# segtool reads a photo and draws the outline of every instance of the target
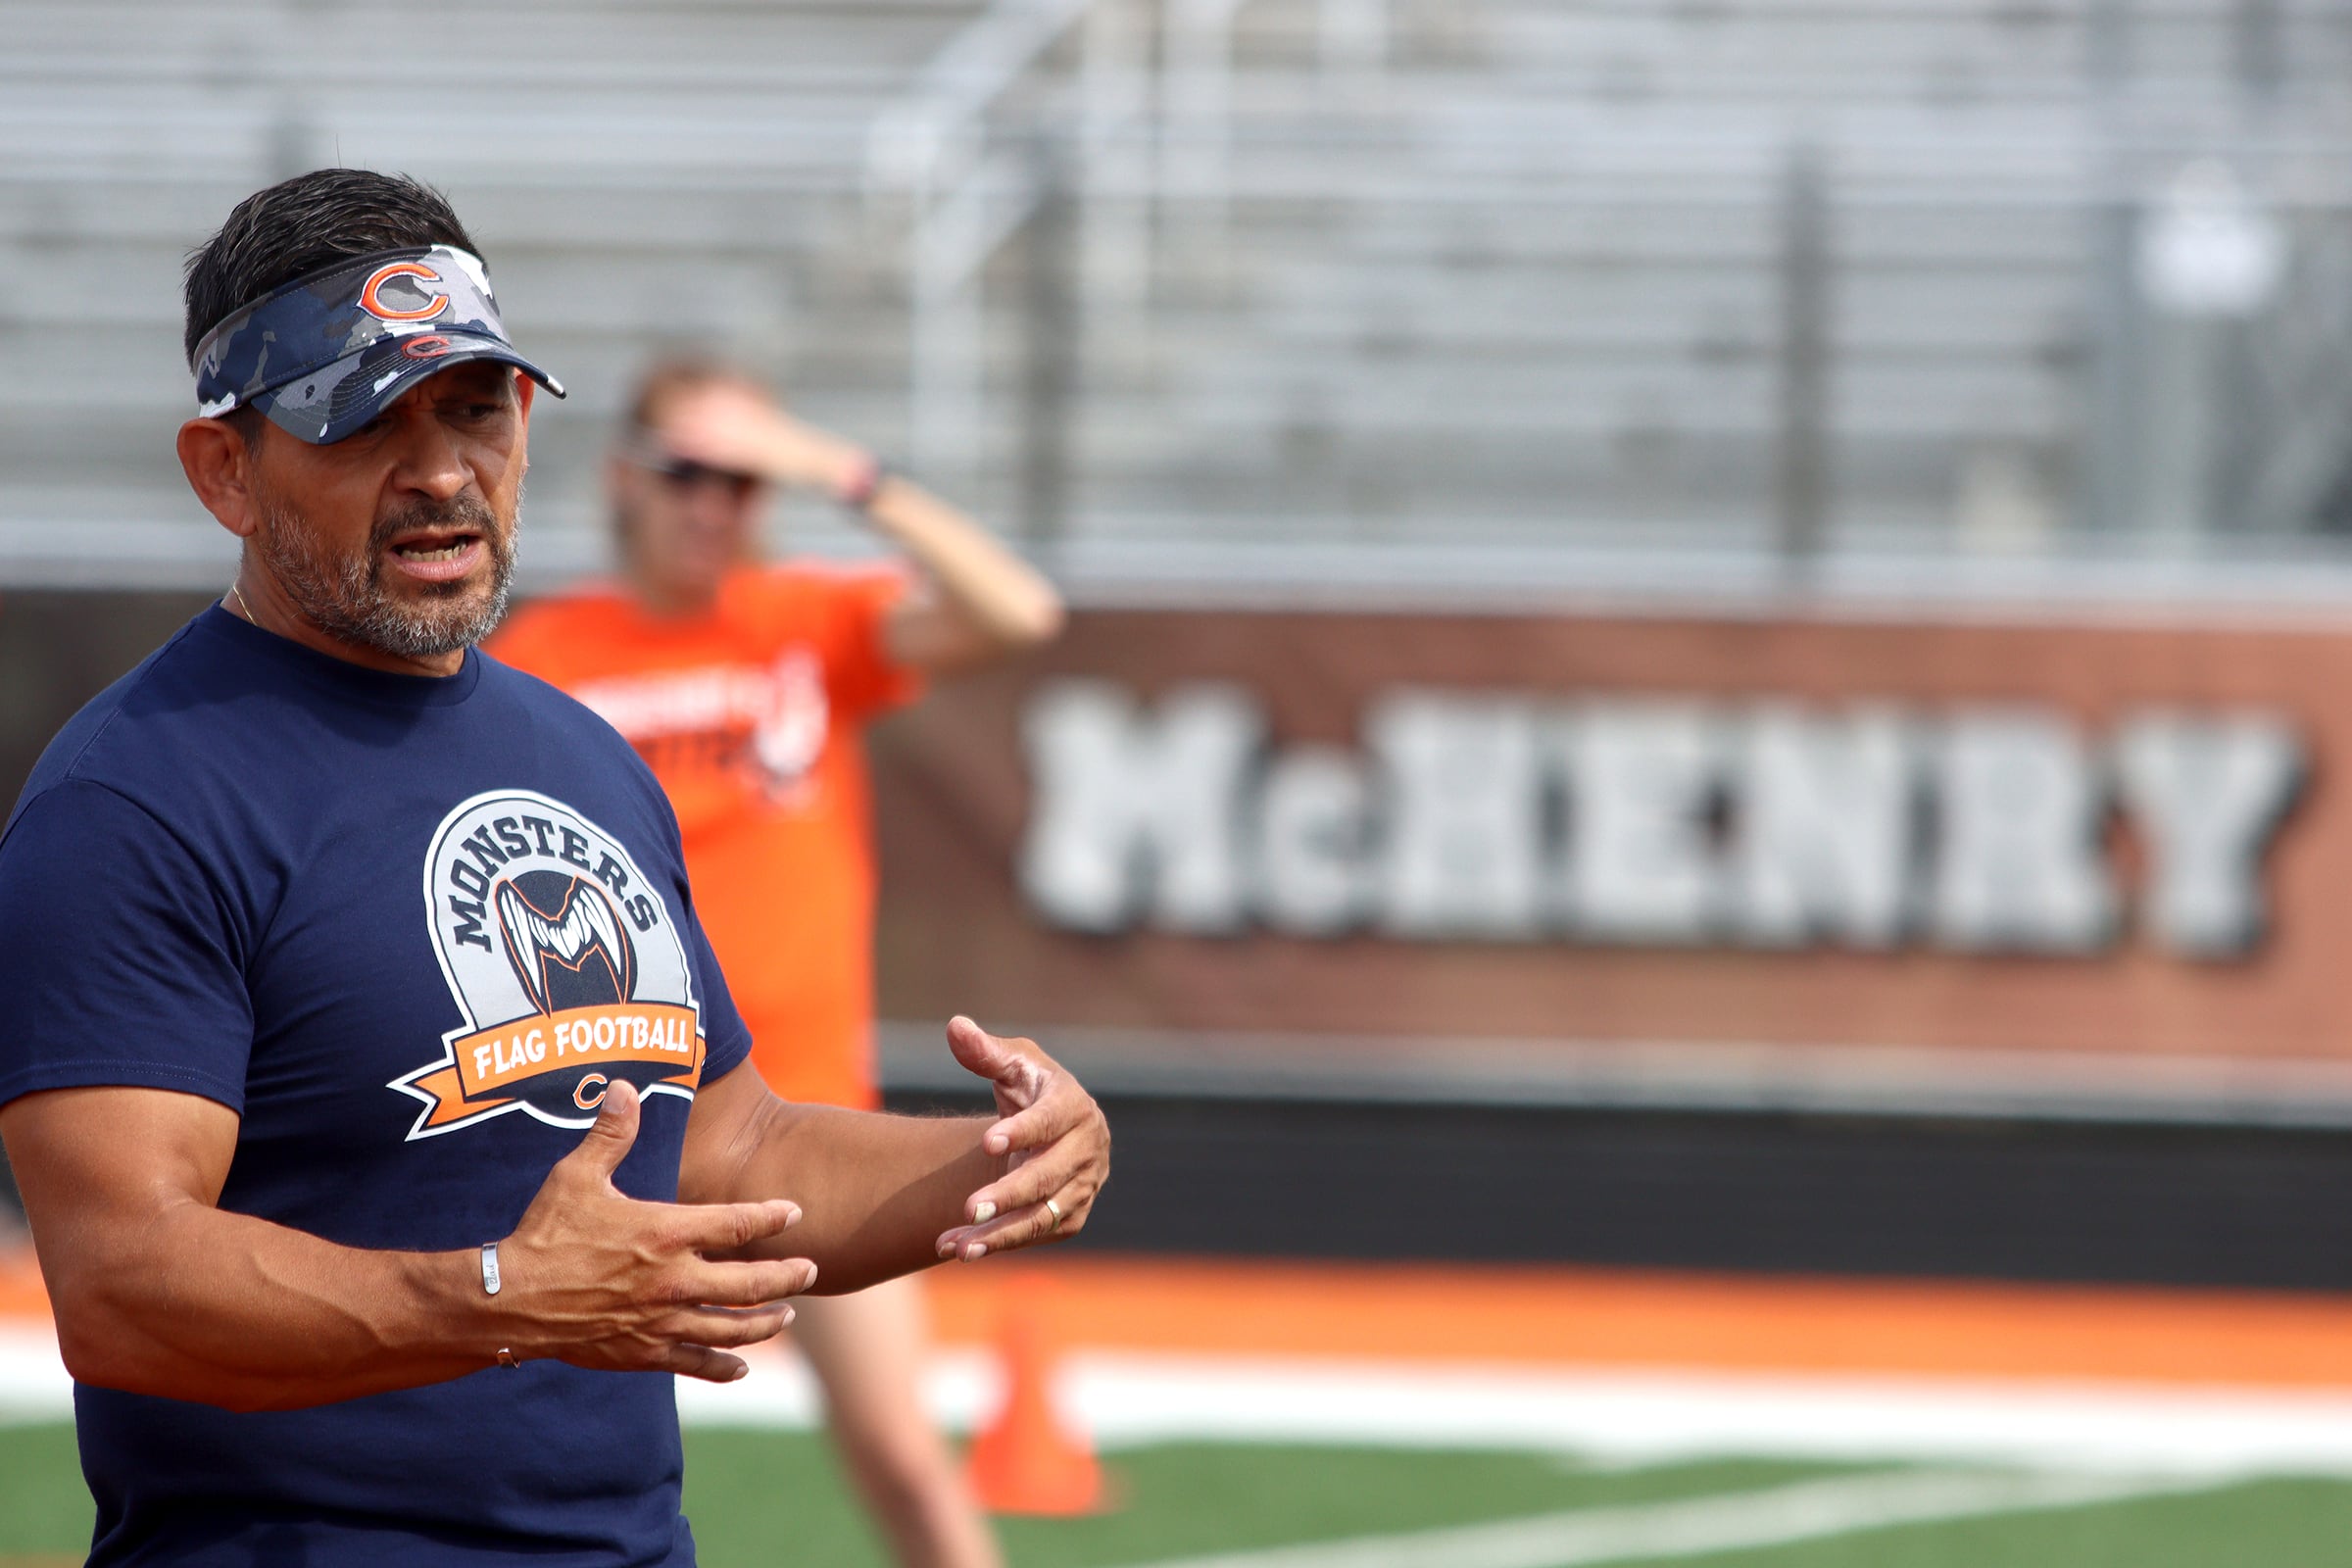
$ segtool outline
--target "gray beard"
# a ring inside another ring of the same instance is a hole
[[[317,537],[298,514],[268,499],[255,540],[263,563],[303,617],[332,638],[406,660],[426,660],[461,651],[485,639],[507,613],[514,572],[513,529],[500,529],[488,506],[477,497],[463,495],[446,504],[421,503],[375,523],[364,552],[330,563],[309,548]],[[477,531],[490,554],[493,575],[487,595],[465,583],[427,585],[423,602],[404,602],[385,589],[381,556],[393,537],[412,528],[465,526]]]

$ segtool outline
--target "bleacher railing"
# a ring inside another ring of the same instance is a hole
[[[1083,411],[1017,398],[1005,366],[1039,360],[1038,321],[1086,323],[1086,342],[1164,347],[1186,318],[1152,317],[1162,281],[1229,272],[1238,211],[1318,200],[1386,213],[1603,212],[1687,203],[1772,212],[1759,288],[1770,305],[1748,327],[1770,361],[1748,532],[1797,565],[1828,551],[1927,534],[1983,523],[1993,550],[2055,548],[2059,538],[1996,538],[2023,513],[2058,534],[2191,550],[2218,536],[2281,539],[2352,520],[2352,220],[2311,171],[2342,167],[2352,128],[2324,113],[2327,67],[2284,57],[2274,7],[2082,7],[2075,71],[1974,120],[1879,92],[1814,106],[1734,104],[1677,117],[1566,92],[1479,100],[1476,80],[1438,83],[1473,98],[1413,116],[1408,8],[1377,0],[1316,0],[1308,60],[1273,70],[1240,59],[1249,0],[1004,0],[949,51],[918,92],[876,126],[871,188],[906,203],[910,312],[909,403],[917,461],[960,476],[1022,466],[1029,498],[1084,480],[1036,473],[1036,419],[1080,420]],[[1948,496],[1916,496],[1902,515],[1877,516],[1840,476],[1864,431],[1840,422],[1849,378],[1872,351],[1847,321],[1847,281],[1868,272],[1843,239],[1855,220],[1959,208],[2079,229],[2070,287],[2078,304],[2017,365],[2054,386],[2037,424],[2013,406],[1975,431],[1959,416],[1912,437],[1914,468],[1955,470]],[[1040,308],[1038,287],[992,300],[987,266],[1051,206],[1057,181],[1076,203],[1085,264],[1068,273],[1079,298]],[[2205,77],[2138,46],[2138,32],[2192,24],[2222,28],[2232,65]],[[1416,170],[1415,123],[1443,125],[1458,167]],[[1085,471],[1099,454],[1063,440],[1066,461]],[[991,357],[998,335],[1024,336],[1032,341]],[[1280,92],[1305,92],[1305,105],[1268,104]]]

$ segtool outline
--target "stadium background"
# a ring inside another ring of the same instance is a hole
[[[11,791],[57,723],[227,580],[230,543],[187,499],[169,442],[190,400],[176,343],[179,258],[249,189],[330,161],[409,171],[447,187],[493,261],[512,326],[574,390],[540,410],[522,571],[537,590],[602,567],[594,465],[631,372],[659,345],[719,345],[981,514],[1055,576],[1078,612],[1065,641],[1024,666],[947,689],[880,734],[884,1062],[898,1103],[953,1099],[932,1031],[951,1008],[1040,1033],[1103,1092],[1119,1135],[1119,1180],[1070,1256],[943,1280],[942,1407],[985,1420],[1007,1312],[1051,1323],[1071,1411],[1113,1448],[1129,1505],[1098,1521],[1013,1525],[1016,1561],[1104,1567],[1319,1541],[1318,1563],[1810,1562],[2340,1562],[2352,1503],[2352,996],[2340,978],[2352,843],[2342,682],[2352,647],[2352,14],[2334,0],[529,0],[504,5],[0,3],[0,770]],[[799,1532],[807,1561],[864,1560],[805,1428],[807,1394],[778,1363],[750,1403],[693,1405],[696,1519],[720,1565]],[[0,1551],[68,1551],[87,1521],[39,1363],[39,1293],[16,1269]],[[871,547],[821,507],[783,514],[791,546],[852,556]],[[1501,1520],[1527,1534],[1378,1541]]]

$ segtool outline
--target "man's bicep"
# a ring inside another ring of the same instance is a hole
[[[54,1290],[69,1289],[128,1248],[155,1214],[179,1201],[216,1201],[234,1151],[253,1029],[240,915],[205,861],[149,808],[104,785],[69,780],[27,801],[0,844],[0,992],[10,997],[10,1017],[0,1036],[0,1127]]]
[[[21,1097],[0,1109],[0,1131],[46,1273],[55,1288],[70,1290],[79,1269],[105,1267],[161,1211],[181,1201],[216,1204],[230,1166],[240,1119],[228,1106],[203,1096],[149,1088],[104,1086],[53,1090]]]
[[[75,781],[49,789],[24,806],[0,846],[0,992],[10,999],[9,1026],[0,1032],[0,1100],[68,1088],[131,1087],[202,1095],[240,1109],[253,1033],[253,1007],[244,970],[248,919],[207,861],[144,807],[104,786]]]

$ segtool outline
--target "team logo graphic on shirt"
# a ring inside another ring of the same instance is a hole
[[[496,883],[497,915],[507,950],[526,992],[542,1013],[551,1016],[573,1005],[616,1004],[630,999],[635,954],[612,903],[590,879],[540,870]],[[534,890],[553,906],[544,908],[533,898]]]
[[[611,1081],[626,1078],[644,1093],[693,1097],[704,1061],[704,1043],[689,960],[664,898],[614,838],[562,802],[517,789],[476,796],[454,808],[435,831],[425,859],[424,893],[435,951],[465,1023],[443,1037],[443,1055],[387,1086],[423,1102],[410,1139],[443,1134],[515,1109],[565,1128],[590,1126]]]

